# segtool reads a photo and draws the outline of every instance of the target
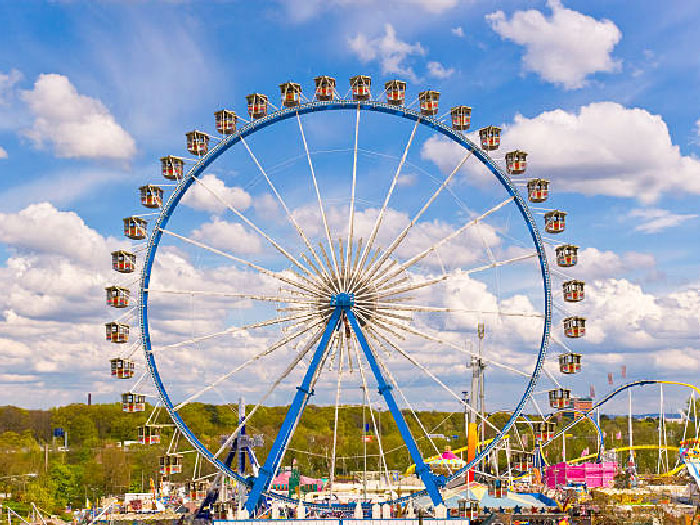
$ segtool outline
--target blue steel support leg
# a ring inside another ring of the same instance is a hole
[[[283,452],[286,448],[291,437],[292,429],[301,413],[308,397],[311,395],[310,388],[314,375],[320,363],[333,331],[338,323],[342,308],[336,307],[329,320],[322,337],[313,355],[311,362],[288,410],[281,428],[266,459],[265,463],[261,468],[245,503],[246,510],[252,515],[259,503],[263,492],[267,491],[279,466],[279,462]]]
[[[416,472],[424,484],[434,506],[442,504],[443,500],[437,484],[436,479],[425,462],[391,391],[392,387],[387,383],[368,343],[351,309],[346,309],[346,315],[352,327],[379,386],[379,393],[383,396],[396,423],[401,435],[416,466]]]

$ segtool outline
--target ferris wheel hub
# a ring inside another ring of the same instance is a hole
[[[350,293],[340,293],[331,296],[331,306],[338,307],[343,307],[348,308],[354,306],[354,294]]]

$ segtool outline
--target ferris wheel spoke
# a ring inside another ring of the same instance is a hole
[[[444,390],[464,407],[476,414],[479,412],[476,410],[467,403],[432,372],[428,368],[423,365],[414,357],[387,338],[379,334],[377,335],[383,339],[395,350],[413,365],[435,382]],[[489,426],[498,432],[500,430],[487,420],[486,418],[479,413],[479,417]]]
[[[337,351],[338,355],[338,372],[334,415],[333,438],[329,487],[329,491],[332,497],[335,474],[336,457],[337,435],[339,416],[339,410],[341,387],[343,372],[343,344],[345,338],[341,335],[339,342]]]
[[[245,417],[239,424],[234,431],[221,446],[214,455],[214,458],[218,458],[222,453],[230,447],[232,442],[240,433],[242,429],[255,414],[262,405],[276,389],[279,385],[297,366],[317,341],[318,342],[321,338],[323,330],[319,330],[311,335],[301,349],[283,372],[273,383],[264,394],[261,399]],[[306,329],[303,333],[318,327],[320,323]]]
[[[360,259],[359,267],[361,271],[373,246],[379,229],[391,197],[396,186],[401,172],[404,165],[410,148],[416,133],[420,121],[420,117],[416,121],[413,129],[407,142],[402,156],[398,165],[394,176],[390,184],[381,209],[376,219],[369,238],[365,246]],[[352,284],[359,276],[354,276],[350,283]]]
[[[420,261],[429,254],[453,239],[471,227],[476,225],[482,221],[487,217],[512,201],[514,197],[510,197],[482,214],[478,217],[469,221],[456,230],[449,234],[415,256],[400,265],[396,268],[389,272],[376,273],[377,287],[383,284]],[[383,274],[383,278],[379,279]]]
[[[456,313],[472,313],[488,315],[494,315],[508,317],[526,317],[543,318],[544,314],[533,312],[492,311],[458,308],[399,304],[393,303],[378,303],[370,301],[355,301],[359,306],[370,307],[370,306],[380,312],[387,310],[394,310],[414,312]]]
[[[440,337],[437,337],[408,325],[395,322],[389,319],[384,318],[380,321],[375,321],[379,325],[384,324],[394,328],[422,338],[440,344],[453,348],[467,355],[472,356],[479,357],[477,353],[470,351],[455,344],[445,340]],[[481,359],[495,366],[509,371],[524,377],[530,377],[530,375],[509,365],[497,361],[482,355]]]
[[[319,303],[315,300],[301,299],[291,297],[287,295],[268,296],[251,294],[221,292],[205,290],[177,290],[165,289],[149,288],[144,291],[149,293],[196,296],[230,297],[231,298],[262,301],[264,302],[285,303],[302,304],[315,305]]]
[[[330,251],[336,278],[339,292],[342,288],[340,268],[337,261],[324,208],[312,160],[309,151],[303,127],[299,113],[297,111],[296,115],[299,129],[304,148],[309,166],[310,172],[317,198],[320,213],[328,244],[329,250]]]
[[[276,241],[260,228],[241,212],[224,199],[214,190],[202,180],[194,176],[195,181],[207,191],[224,206],[227,208],[252,229],[261,236],[294,265],[306,274],[313,278],[317,277],[303,265]]]
[[[243,137],[241,135],[240,139],[252,159],[267,182],[269,186],[275,195],[278,201],[284,210],[288,220],[290,222],[302,239],[307,248],[320,267],[324,270],[324,274],[326,278],[330,279],[328,272],[326,272],[321,261],[303,230],[299,225],[275,186],[266,172],[252,151]]]
[[[514,263],[539,256],[537,252],[528,254],[505,260],[493,262],[489,264],[465,270],[458,269],[452,272],[444,274],[438,277],[426,280],[422,282],[400,288],[392,288],[392,286],[396,286],[397,282],[389,283],[377,288],[378,293],[374,296],[378,299],[404,293],[437,284],[457,275],[463,276]]]
[[[315,313],[307,313],[303,314],[295,315],[284,317],[271,319],[246,325],[230,327],[224,330],[189,339],[174,343],[152,350],[153,353],[185,346],[226,335],[258,328],[268,327],[279,324],[288,323],[292,321],[299,321],[287,327],[290,328],[304,324],[310,320],[318,319],[322,315]]]
[[[389,246],[374,264],[367,268],[365,274],[365,279],[371,278],[376,272],[384,261],[391,256],[391,255],[404,239],[420,218],[448,185],[456,174],[472,154],[470,149],[464,156],[450,174],[443,182],[404,229]]]
[[[347,253],[347,259],[346,266],[350,272],[346,285],[349,287],[350,281],[352,278],[354,270],[354,264],[352,271],[350,270],[352,261],[354,226],[355,198],[357,174],[358,152],[359,129],[361,110],[359,104],[356,111],[355,138],[353,152],[353,160],[352,177],[351,194],[348,224]],[[357,249],[359,256],[359,243]]]
[[[204,243],[162,228],[159,228],[160,231],[192,245],[196,246],[202,249],[216,254],[255,270],[260,273],[276,279],[298,288],[315,296],[319,295],[314,289],[308,287],[308,281],[302,284],[285,276],[280,273],[267,269],[249,261],[212,247]]]
[[[211,390],[237,373],[242,370],[278,349],[319,326],[323,321],[318,321],[314,323],[298,330],[292,334],[282,338],[266,348],[261,352],[255,355],[240,365],[231,369],[227,373],[220,376],[212,382],[188,397],[182,402],[175,406],[173,410],[177,411],[200,397],[205,393]]]
[[[379,430],[377,425],[372,407],[372,401],[368,389],[360,352],[355,343],[355,339],[351,339],[351,345],[354,351],[360,372],[363,392],[367,399],[373,429],[378,445],[380,461],[383,465],[387,484],[389,483],[390,479],[384,451]],[[381,364],[380,357],[376,351],[374,352],[376,360]]]

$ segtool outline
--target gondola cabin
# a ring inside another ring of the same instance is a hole
[[[135,365],[133,361],[129,359],[121,358],[114,358],[110,360],[111,375],[119,379],[129,379],[133,378],[135,371]]]
[[[577,263],[577,259],[578,247],[574,245],[567,244],[556,247],[555,251],[557,263],[558,267],[566,267],[566,268],[575,266]]]
[[[545,213],[544,217],[545,219],[545,231],[549,233],[559,233],[564,231],[565,227],[565,218],[568,213],[558,210],[555,210]]]
[[[533,459],[531,454],[527,452],[515,452],[513,455],[513,465],[514,469],[522,472],[528,471],[534,467]]]
[[[492,497],[499,498],[506,497],[507,493],[507,486],[502,480],[498,479],[493,479],[488,481],[488,495]]]
[[[456,130],[468,130],[470,126],[471,114],[471,107],[467,106],[456,106],[451,109],[451,114],[452,128]]]
[[[160,474],[166,476],[173,474],[177,474],[182,472],[182,454],[167,454],[160,457]]]
[[[267,116],[268,110],[268,96],[260,93],[253,93],[246,96],[248,107],[248,113],[252,119],[259,119]]]
[[[585,336],[585,331],[586,319],[582,317],[576,316],[572,316],[564,318],[563,323],[564,329],[564,333],[567,338],[579,338]]]
[[[541,203],[546,201],[549,195],[549,180],[536,178],[538,179],[530,179],[527,184],[528,196],[528,200],[533,203]]]
[[[569,303],[578,302],[582,301],[585,297],[585,293],[584,289],[585,283],[584,281],[574,280],[564,281],[562,286],[563,288],[563,293],[564,301]]]
[[[136,257],[133,253],[122,250],[118,250],[111,253],[112,259],[112,266],[114,270],[120,273],[131,273],[135,271],[136,261]]]
[[[501,128],[494,126],[488,126],[479,130],[479,134],[481,146],[483,150],[489,151],[497,150],[500,145],[501,137]]]
[[[568,375],[575,374],[581,371],[581,367],[582,355],[578,353],[568,352],[559,355],[559,364],[560,372]]]
[[[548,397],[549,395],[549,403],[551,408],[562,409],[566,408],[569,406],[571,399],[571,391],[568,389],[560,388],[549,390]]]
[[[159,444],[161,441],[160,430],[161,432],[161,427],[157,425],[146,425],[138,427],[138,440],[140,444],[144,444],[148,445],[153,444]]]
[[[357,75],[350,78],[350,83],[352,91],[352,99],[355,101],[365,101],[370,100],[371,92],[371,77],[366,75]]]
[[[139,217],[132,216],[123,219],[124,231],[124,235],[131,240],[142,240],[146,238],[147,231],[146,224],[147,226],[147,221]]]
[[[116,322],[110,322],[105,324],[106,330],[106,340],[115,343],[123,344],[128,342],[129,334],[129,325],[124,323]]]
[[[222,135],[230,135],[236,132],[237,116],[235,112],[236,111],[223,109],[214,113],[217,132]]]
[[[176,181],[182,179],[184,174],[184,158],[173,156],[166,156],[160,158],[161,165],[161,169],[163,177],[169,180]]]
[[[527,153],[519,150],[514,150],[506,153],[505,157],[506,163],[506,169],[507,173],[512,174],[521,174],[526,171],[527,163]]]
[[[205,133],[194,129],[193,131],[186,133],[186,139],[187,149],[191,155],[202,156],[208,152],[209,144],[209,136]]]
[[[477,520],[479,516],[479,502],[472,500],[468,500],[463,498],[458,501],[458,512],[456,517],[465,518],[469,520]]]
[[[419,93],[419,102],[421,114],[427,116],[433,116],[437,115],[438,111],[438,107],[440,95],[439,91],[428,90]]]
[[[548,441],[552,439],[555,433],[555,423],[550,421],[537,421],[533,423],[533,430],[535,437],[536,441],[540,442],[544,441]]]
[[[188,481],[186,484],[186,491],[191,501],[201,501],[205,499],[207,494],[208,486],[207,481]]]
[[[300,84],[292,82],[287,82],[279,85],[281,93],[281,101],[283,106],[288,107],[294,107],[299,105],[301,97],[302,89]]]
[[[387,99],[387,103],[392,106],[402,106],[405,104],[406,90],[407,85],[406,82],[399,80],[392,80],[385,83],[385,88]]]
[[[140,412],[144,412],[146,407],[146,400],[144,395],[129,392],[121,394],[122,404],[122,411],[130,413]]]
[[[116,308],[123,308],[128,307],[129,303],[130,290],[126,288],[118,286],[110,286],[105,288],[106,294],[106,301],[107,305]]]
[[[217,501],[212,504],[212,510],[211,514],[213,520],[234,520],[236,516],[236,512],[237,506],[235,502],[229,501]]]
[[[335,78],[323,75],[314,78],[315,85],[315,96],[318,101],[331,101],[334,99],[336,82]]]
[[[141,204],[145,207],[151,209],[155,209],[161,207],[163,203],[163,191],[160,187],[152,185],[146,185],[139,188],[141,199]]]

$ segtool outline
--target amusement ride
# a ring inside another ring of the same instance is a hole
[[[200,513],[220,514],[222,478],[236,481],[238,510],[253,518],[275,510],[277,504],[363,516],[377,505],[410,513],[418,501],[437,509],[455,484],[482,480],[495,497],[543,463],[542,450],[581,420],[596,422],[593,399],[575,395],[567,380],[582,371],[582,353],[573,347],[587,332],[579,304],[585,299],[586,283],[575,276],[579,247],[561,238],[569,220],[566,211],[545,207],[550,201],[550,180],[525,177],[529,154],[516,148],[501,154],[501,128],[489,124],[472,133],[472,107],[461,104],[442,110],[440,92],[426,89],[411,100],[406,82],[392,79],[374,90],[370,76],[356,75],[343,95],[332,76],[316,76],[310,98],[297,82],[280,83],[280,107],[263,93],[248,94],[246,118],[230,108],[215,111],[212,131],[193,130],[185,134],[187,156],[167,155],[160,159],[162,182],[139,187],[140,202],[148,211],[123,218],[123,233],[134,245],[112,252],[112,268],[122,277],[106,288],[106,301],[116,314],[106,326],[106,339],[116,346],[110,362],[112,378],[133,381],[120,397],[124,412],[146,412],[147,389],[155,388],[155,409],[138,431],[139,444],[159,444],[164,428],[171,437],[167,453],[159,459],[163,478],[183,472],[183,453],[192,452],[215,467],[216,476],[188,481],[188,492],[201,504]],[[319,497],[311,502],[277,489],[276,483],[305,410],[312,404],[335,407],[328,450],[329,470]],[[369,497],[366,492],[347,489],[338,475],[339,411],[361,405],[364,418],[357,439],[376,440],[387,490]],[[196,435],[182,409],[198,402],[230,402],[244,394],[256,404],[236,410],[236,426],[219,441]],[[402,451],[419,483],[405,496],[392,489],[389,469],[377,419],[381,402],[403,439]],[[464,414],[467,445],[461,455],[441,453],[417,412],[429,408]],[[256,412],[275,404],[286,408],[267,455],[258,462],[254,449],[262,445],[260,436],[249,435]],[[484,406],[485,388],[516,401],[497,408],[503,418],[489,417]],[[557,432],[555,414],[571,412],[574,422]],[[460,394],[465,386],[465,362],[473,372],[470,393]],[[489,385],[484,383],[484,368],[491,369]]]

